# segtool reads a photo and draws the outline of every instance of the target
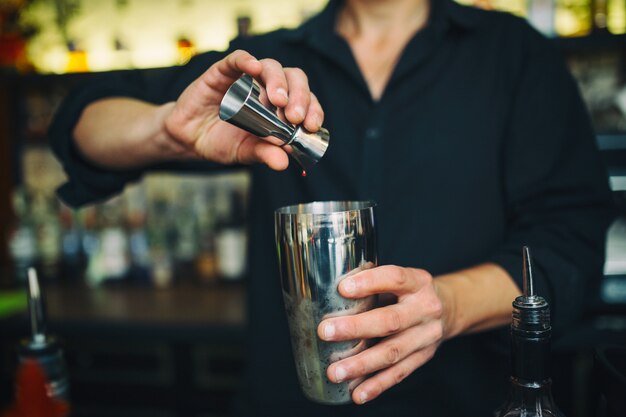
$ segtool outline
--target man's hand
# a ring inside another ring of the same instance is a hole
[[[374,374],[359,385],[352,393],[353,401],[358,405],[374,399],[384,391],[397,384],[431,358],[444,338],[444,303],[436,290],[432,276],[425,270],[392,266],[381,266],[358,273],[345,279],[338,286],[340,294],[347,298],[360,298],[376,294],[393,294],[398,302],[356,315],[326,319],[321,322],[318,328],[318,334],[321,339],[328,341],[339,341],[357,339],[383,338],[379,343],[354,356],[331,364],[327,370],[328,379],[336,383]]]
[[[396,298],[395,302],[361,314],[323,320],[318,327],[318,334],[321,339],[329,341],[382,338],[379,343],[356,355],[331,364],[327,370],[328,378],[334,383],[374,374],[362,382],[352,393],[353,401],[358,405],[371,400],[398,383],[433,357],[438,347],[443,341],[464,333],[476,332],[494,328],[510,323],[511,313],[511,303],[521,292],[509,274],[501,267],[492,263],[485,263],[434,278],[427,271],[395,266],[382,266],[366,270],[340,281],[338,288],[341,295],[347,298],[360,298],[375,294],[391,295]]]
[[[307,78],[303,71],[297,68],[284,68],[277,61],[270,59],[258,60],[245,51],[237,50],[213,65],[201,76],[188,86],[173,106],[165,119],[165,130],[176,142],[204,158],[225,164],[261,162],[276,170],[284,170],[288,165],[288,155],[283,149],[274,144],[283,144],[277,138],[273,145],[270,140],[263,140],[219,119],[219,107],[222,99],[228,88],[244,73],[251,75],[265,86],[269,102],[283,112],[287,121],[293,124],[303,124],[308,131],[315,132],[321,127],[324,115],[318,100],[310,91]]]

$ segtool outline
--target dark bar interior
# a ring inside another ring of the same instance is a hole
[[[281,283],[275,258],[264,261],[273,268],[261,273],[251,260],[259,245],[274,254],[273,217],[254,213],[256,202],[274,198],[283,205],[307,202],[291,200],[310,196],[341,200],[369,200],[369,182],[383,214],[380,227],[394,232],[379,231],[380,264],[402,256],[380,247],[392,233],[417,234],[430,227],[418,214],[401,227],[390,226],[396,212],[387,208],[407,203],[402,198],[385,194],[385,185],[365,179],[363,185],[307,194],[309,188],[344,178],[320,154],[304,172],[293,159],[287,171],[267,174],[286,194],[293,182],[306,191],[285,198],[255,190],[257,175],[243,164],[220,169],[206,168],[203,160],[161,162],[126,183],[121,192],[103,192],[94,185],[91,201],[74,204],[58,197],[57,190],[69,177],[51,148],[50,126],[66,98],[85,88],[140,74],[146,85],[156,85],[175,68],[193,68],[193,58],[211,50],[225,50],[233,38],[241,42],[286,26],[296,43],[305,32],[295,29],[327,7],[328,0],[218,1],[214,0],[0,0],[0,350],[0,417],[19,416],[19,392],[33,394],[18,382],[26,372],[20,344],[32,337],[29,310],[29,269],[37,271],[50,342],[61,356],[69,394],[58,396],[70,410],[28,417],[58,416],[91,417],[189,417],[268,416],[336,412],[331,405],[308,409],[309,400],[285,398],[285,409],[250,400],[242,388],[250,384],[265,393],[273,381],[258,378],[257,360],[250,350],[258,341],[257,311],[263,311],[257,289],[264,286],[278,295]],[[591,121],[594,137],[616,212],[606,233],[605,249],[589,241],[588,253],[604,252],[603,272],[586,280],[577,317],[562,328],[554,309],[565,308],[548,299],[554,317],[548,363],[552,394],[563,415],[571,417],[626,417],[626,172],[626,0],[458,0],[420,0],[431,5],[446,4],[468,28],[474,8],[523,17],[562,56],[577,85]],[[369,84],[372,97],[358,96],[374,108],[377,102],[375,86],[365,74],[353,84],[348,70],[338,65],[335,73],[309,77],[326,109],[330,138],[329,152],[346,151],[341,132],[349,131],[330,111],[353,117],[348,109],[336,110],[325,96],[324,78],[346,80],[346,93]],[[494,350],[494,363],[510,364],[509,321],[475,339]],[[528,297],[564,290],[550,286],[569,280],[541,281],[548,270],[542,260],[552,250],[537,243],[534,286]],[[377,415],[376,401],[389,401],[389,416],[408,394],[399,390],[345,410],[345,415]],[[436,277],[468,265],[485,254],[473,254],[445,265],[418,256],[413,267],[429,269]],[[277,347],[289,338],[285,316],[276,314],[271,307],[262,323],[282,323],[261,340],[265,350],[273,349],[274,335],[281,331]],[[366,143],[377,141],[379,112],[355,116]],[[442,343],[436,358],[463,350],[464,335]],[[494,396],[505,402],[511,369],[503,366]],[[290,385],[297,386],[295,368],[277,365],[275,379],[288,374]],[[419,135],[426,124],[414,114],[405,116],[406,124]],[[519,354],[543,358],[532,345],[516,342]],[[411,195],[413,182],[400,177],[393,183],[403,194]],[[439,187],[462,188],[469,182],[459,176],[452,183],[442,179]],[[365,147],[351,158],[379,158],[377,150]],[[522,295],[522,249],[519,245],[517,292]],[[561,130],[571,132],[580,120],[570,113]],[[586,236],[583,226],[557,238],[579,236],[584,248]],[[474,96],[462,98],[468,114],[476,114]],[[577,260],[564,255],[559,258],[574,275]],[[333,52],[321,53],[311,68],[326,64]],[[541,108],[536,118],[549,119],[559,110]],[[446,131],[460,121],[452,116],[439,127]],[[496,377],[496,372],[473,375],[479,388],[481,378]],[[589,166],[578,166],[573,171],[583,179]],[[363,164],[364,179],[379,172]],[[94,161],[89,169],[103,173],[108,169]],[[251,240],[251,230],[263,230],[263,239]],[[378,98],[382,106],[392,92],[382,90]],[[480,207],[458,200],[459,210]],[[441,375],[441,368],[426,366],[423,371]],[[397,154],[416,152],[417,146],[396,150]],[[524,316],[525,306],[518,298],[518,317]],[[470,126],[490,123],[491,114]],[[291,288],[292,293],[308,292],[305,286]],[[404,99],[398,99],[391,111],[399,111]],[[550,326],[550,318],[529,325]],[[46,401],[58,401],[48,390]],[[525,88],[545,88],[529,82]],[[287,148],[297,143],[286,137]],[[403,80],[391,77],[390,86]],[[388,129],[392,120],[379,124]],[[369,2],[345,0],[356,5]]]

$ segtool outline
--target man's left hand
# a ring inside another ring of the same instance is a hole
[[[391,294],[397,298],[397,302],[356,315],[330,318],[322,321],[318,328],[318,334],[321,339],[327,341],[339,341],[362,339],[382,338],[378,343],[356,355],[331,364],[327,370],[328,379],[336,383],[372,375],[355,388],[352,394],[353,401],[358,404],[362,404],[375,398],[388,389],[397,384],[418,368],[432,358],[445,335],[444,310],[444,301],[438,292],[431,274],[424,270],[394,266],[380,266],[348,277],[341,281],[338,287],[340,294],[347,298],[361,298],[377,294]]]

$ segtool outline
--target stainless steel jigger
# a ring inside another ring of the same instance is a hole
[[[260,98],[261,86],[250,76],[244,73],[228,90],[222,100],[220,107],[220,118],[259,137],[273,136],[283,141],[287,153],[306,171],[318,162],[326,152],[329,142],[329,131],[323,128],[313,134],[300,125],[294,127],[280,119],[276,114],[274,108],[268,107],[261,103]]]

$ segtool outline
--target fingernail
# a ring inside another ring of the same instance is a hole
[[[347,374],[346,370],[342,367],[341,366],[337,366],[335,369],[335,378],[336,382],[341,382],[346,378]]]
[[[354,280],[350,278],[345,278],[342,284],[342,285],[344,292],[350,294],[355,292],[356,288],[356,284]]]
[[[295,107],[294,111],[298,116],[299,118],[304,119],[305,115],[304,107],[298,106],[296,107]]]
[[[282,96],[286,99],[288,100],[288,95],[286,90],[282,88],[278,88],[276,91],[276,93]]]
[[[367,392],[363,391],[359,394],[359,399],[361,404],[365,404],[363,403],[367,402],[368,396]]]
[[[335,334],[335,328],[334,324],[330,323],[328,324],[326,324],[324,328],[324,338],[327,339],[331,339]]]

